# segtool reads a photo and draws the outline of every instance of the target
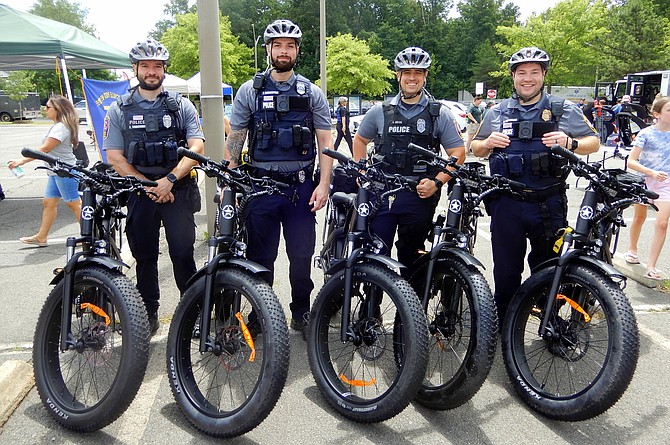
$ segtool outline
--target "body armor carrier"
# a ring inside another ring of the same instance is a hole
[[[281,91],[268,75],[260,73],[254,79],[254,87],[257,91],[257,106],[250,123],[250,155],[252,162],[278,162],[286,161],[313,162],[316,155],[315,149],[316,144],[310,97],[310,81],[299,74],[295,83],[286,91]]]
[[[149,110],[144,109],[131,99],[134,91],[118,99],[123,121],[124,154],[129,163],[136,167],[141,173],[166,173],[173,169],[178,163],[177,147],[179,142],[184,141],[186,136],[179,118],[179,104],[180,96],[176,93],[161,93],[158,100],[162,101],[163,107]]]
[[[437,174],[438,170],[418,161],[423,158],[407,148],[410,142],[439,153],[439,141],[434,135],[435,122],[440,113],[441,104],[436,101],[430,101],[428,106],[417,115],[409,119],[405,118],[395,107],[386,101],[382,106],[384,118],[383,134],[374,140],[375,162],[380,157],[387,165],[387,173],[394,174],[399,174],[404,176],[433,177]]]
[[[568,172],[563,168],[568,161],[563,158],[553,154],[541,141],[542,135],[558,129],[558,123],[563,111],[563,99],[544,95],[540,102],[535,116],[530,120],[521,121],[519,110],[510,107],[510,99],[503,100],[500,105],[501,132],[510,137],[510,145],[503,149],[494,149],[489,158],[491,174],[499,174],[523,183],[530,189],[539,190],[561,187]]]

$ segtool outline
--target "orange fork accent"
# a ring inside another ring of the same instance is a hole
[[[89,309],[94,313],[97,315],[105,318],[105,323],[108,327],[111,323],[111,320],[109,316],[105,313],[103,309],[90,303],[82,303],[80,306],[81,309]]]
[[[243,317],[239,311],[235,316],[240,323],[241,329],[247,344],[251,348],[251,353],[248,360],[252,363],[255,359],[256,352],[253,338],[247,326],[243,321]]]
[[[591,318],[589,314],[577,303],[571,299],[564,295],[558,293],[557,298],[558,299],[565,300],[571,307],[581,313],[584,317],[585,322],[590,322]]]
[[[344,374],[340,374],[340,378],[343,382],[352,386],[356,386],[360,387],[373,385],[376,384],[376,379],[372,378],[372,379],[368,381],[359,380],[353,379],[355,380],[349,380]]]

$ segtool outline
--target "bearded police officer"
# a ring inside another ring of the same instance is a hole
[[[594,153],[599,149],[599,141],[595,130],[584,117],[578,105],[543,92],[544,80],[550,65],[550,58],[546,52],[535,47],[527,47],[515,52],[509,60],[509,67],[513,80],[515,91],[511,99],[506,99],[486,113],[472,146],[475,155],[489,158],[491,174],[500,174],[526,184],[529,192],[522,196],[500,195],[487,204],[491,218],[491,231],[494,267],[495,297],[499,318],[503,320],[510,301],[521,282],[528,238],[531,247],[528,262],[531,269],[555,255],[553,247],[558,229],[566,226],[567,205],[564,160],[552,154],[549,149],[554,143],[580,154]]]
[[[146,306],[152,334],[159,328],[158,313],[160,293],[158,283],[158,264],[160,225],[164,226],[176,283],[181,293],[185,292],[187,280],[197,271],[194,260],[195,226],[194,213],[200,206],[200,196],[197,184],[189,175],[195,161],[177,155],[178,144],[187,144],[190,149],[200,153],[204,152],[204,137],[194,105],[177,94],[165,91],[162,87],[169,54],[165,47],[153,39],[147,39],[132,48],[129,55],[139,84],[110,106],[104,121],[103,146],[108,160],[118,173],[156,181],[159,185],[148,189],[149,194],[129,195],[126,231],[129,245],[136,262],[138,289]]]
[[[432,169],[422,162],[420,157],[407,148],[410,142],[440,154],[440,145],[445,148],[448,156],[456,156],[461,164],[465,158],[463,141],[452,114],[424,89],[432,59],[427,52],[417,47],[409,47],[398,53],[395,59],[396,76],[400,87],[400,93],[389,101],[374,107],[366,114],[354,138],[354,158],[366,158],[367,144],[374,140],[374,158],[383,160],[387,165],[384,169],[389,173],[397,173],[419,181],[416,191],[402,191],[385,201],[373,224],[374,233],[382,238],[389,252],[397,229],[398,232],[397,251],[398,260],[409,267],[419,255],[418,251],[423,249],[442,186],[451,178],[448,174]]]
[[[323,92],[306,78],[294,72],[302,37],[300,27],[288,20],[277,20],[266,27],[264,41],[270,66],[240,87],[233,103],[231,118],[231,132],[226,144],[226,156],[234,166],[241,162],[242,148],[248,135],[249,162],[251,173],[257,177],[270,177],[290,185],[289,197],[278,195],[260,197],[251,201],[245,216],[248,235],[247,257],[269,269],[271,273],[265,278],[272,285],[282,225],[289,264],[289,279],[291,286],[291,328],[302,332],[305,337],[310,306],[310,294],[314,287],[311,277],[311,263],[316,241],[315,212],[324,206],[328,196],[332,159],[322,154],[321,149],[333,146],[329,105]],[[313,180],[314,162],[318,154],[320,168],[320,183],[316,188]]]

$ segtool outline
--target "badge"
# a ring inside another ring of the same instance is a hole
[[[544,109],[541,115],[542,120],[546,122],[550,120],[552,116],[552,114],[550,110],[548,109]]]
[[[167,115],[164,115],[162,119],[163,125],[166,128],[171,128],[172,124],[172,118],[171,116],[166,114]]]
[[[296,90],[298,94],[303,95],[306,93],[306,84],[302,82],[298,82],[296,85]]]
[[[420,133],[424,133],[426,129],[426,123],[424,119],[418,119],[417,122],[417,131]]]
[[[300,183],[304,183],[306,178],[305,172],[304,170],[300,170],[298,173],[298,180]]]

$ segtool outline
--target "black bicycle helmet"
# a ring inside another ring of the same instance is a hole
[[[132,63],[136,63],[142,60],[158,60],[167,62],[169,59],[169,53],[166,47],[150,37],[149,39],[139,42],[130,50],[129,57]]]
[[[300,46],[302,34],[301,29],[291,21],[286,19],[279,19],[268,25],[264,33],[264,43],[267,45],[270,40],[277,38],[291,38],[295,39],[297,44]]]
[[[429,53],[418,47],[408,47],[398,53],[394,61],[396,71],[403,69],[426,69],[430,68],[432,62]]]
[[[510,72],[513,72],[519,64],[526,63],[538,63],[542,66],[544,70],[548,70],[550,65],[550,56],[544,51],[536,47],[526,47],[519,50],[510,57],[509,64]]]

